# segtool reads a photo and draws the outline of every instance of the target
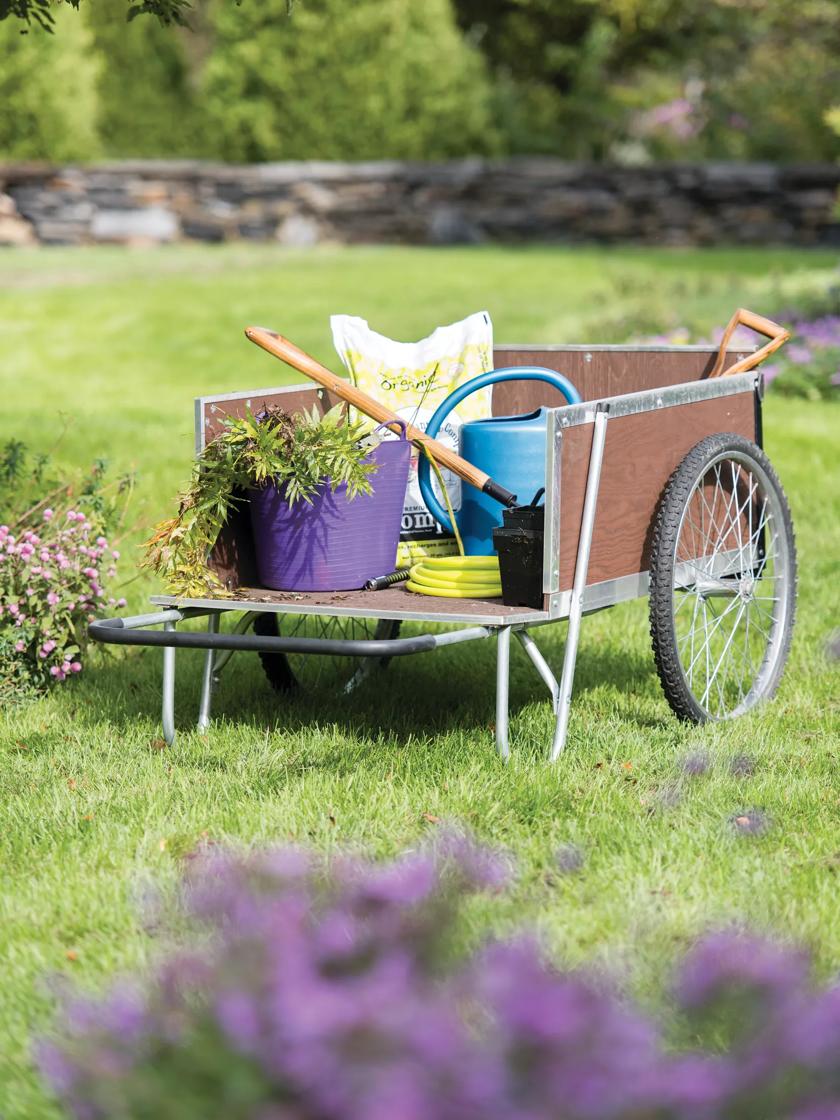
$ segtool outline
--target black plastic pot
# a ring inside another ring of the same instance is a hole
[[[503,513],[503,527],[493,529],[493,543],[499,559],[503,603],[510,606],[522,606],[543,609],[543,555],[545,510],[543,505],[537,505],[544,493],[541,489],[529,505],[506,509]]]

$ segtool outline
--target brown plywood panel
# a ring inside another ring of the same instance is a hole
[[[754,393],[746,392],[608,420],[599,495],[587,583],[592,584],[648,570],[651,525],[667,480],[687,453],[704,437],[721,432],[734,432],[756,440],[756,410]],[[563,434],[560,531],[560,586],[563,591],[572,587],[593,430],[592,423],[567,429]]]
[[[496,348],[494,352],[495,367],[535,365],[562,372],[580,392],[584,400],[596,400],[619,395],[699,380],[707,376],[714,364],[718,350],[662,350],[658,351],[622,350],[526,350],[511,348]],[[560,393],[545,383],[535,381],[502,383],[495,385],[493,393],[493,415],[509,415],[531,411],[543,405],[556,407],[566,403]]]
[[[209,442],[219,433],[223,419],[228,416],[238,418],[245,416],[247,412],[258,413],[266,408],[274,406],[280,407],[290,412],[309,410],[315,405],[322,410],[321,397],[327,394],[320,394],[314,386],[302,385],[279,389],[257,391],[251,395],[230,400],[209,397],[203,399],[201,422],[203,426],[205,442]]]
[[[252,585],[258,581],[255,556],[248,503],[244,501],[232,511],[215,544],[207,565],[229,591],[243,585]]]

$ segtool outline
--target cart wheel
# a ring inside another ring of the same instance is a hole
[[[352,692],[367,676],[388,666],[389,658],[367,658],[261,652],[259,656],[268,681],[277,692],[289,692],[302,689],[309,691],[317,689],[338,694]],[[398,620],[372,620],[340,616],[290,615],[271,612],[258,615],[254,621],[254,632],[264,636],[304,637],[356,640],[372,639],[385,640],[397,637],[402,623]]]
[[[658,674],[668,703],[679,718],[699,723],[736,717],[776,693],[789,651],[795,611],[796,559],[794,536],[788,503],[779,481],[764,452],[757,445],[734,433],[707,437],[688,453],[668,482],[653,527],[650,569],[650,628]]]

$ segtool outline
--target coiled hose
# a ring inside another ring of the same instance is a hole
[[[416,593],[445,598],[496,598],[502,595],[498,556],[493,555],[487,556],[466,556],[446,487],[439,468],[428,448],[424,445],[423,449],[438,480],[445,502],[454,533],[459,555],[439,558],[426,558],[411,567],[409,578],[405,585],[407,589]]]

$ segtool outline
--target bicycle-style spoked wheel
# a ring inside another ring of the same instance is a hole
[[[337,695],[350,693],[372,673],[385,669],[388,658],[304,654],[260,653],[263,668],[272,687],[279,692],[302,691]],[[385,640],[397,637],[401,623],[397,620],[365,619],[341,616],[299,615],[265,613],[254,620],[255,633],[272,636],[317,638],[337,640]]]
[[[667,485],[654,526],[651,553],[650,623],[657,669],[668,703],[680,718],[697,722],[734,718],[776,693],[790,646],[795,606],[796,556],[790,512],[782,487],[766,456],[757,445],[736,434],[721,434],[704,439],[684,459]]]

